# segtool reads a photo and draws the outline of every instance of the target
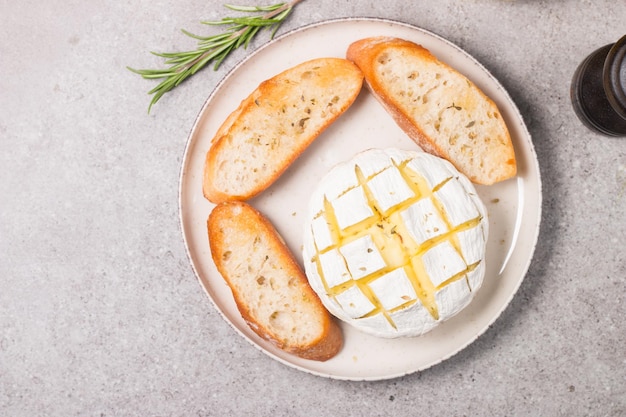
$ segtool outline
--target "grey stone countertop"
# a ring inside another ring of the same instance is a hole
[[[456,44],[481,62],[505,87],[517,105],[533,138],[543,182],[542,222],[535,255],[520,289],[499,318],[475,341],[453,357],[433,367],[401,377],[377,381],[345,381],[311,375],[270,358],[239,336],[215,309],[196,278],[186,252],[179,219],[178,196],[181,163],[191,127],[210,92],[233,66],[270,39],[264,32],[245,49],[235,51],[216,72],[208,67],[167,95],[147,114],[151,83],[128,71],[125,66],[156,67],[162,62],[148,52],[189,49],[196,44],[179,32],[214,33],[200,22],[232,15],[219,1],[2,1],[0,17],[0,390],[0,416],[310,416],[625,416],[626,406],[626,139],[603,136],[586,129],[571,108],[570,87],[573,72],[587,54],[626,35],[626,9],[622,0],[504,0],[351,1],[305,0],[298,4],[278,34],[324,20],[345,17],[373,17],[397,20],[426,29]]]

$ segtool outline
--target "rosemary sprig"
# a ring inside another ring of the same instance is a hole
[[[273,38],[277,30],[290,14],[294,6],[302,0],[293,0],[287,3],[282,3],[266,6],[242,6],[227,4],[223,6],[233,11],[252,14],[236,17],[226,17],[216,21],[201,21],[202,24],[217,26],[223,25],[228,27],[221,34],[206,36],[198,36],[183,29],[182,33],[197,40],[197,49],[179,52],[150,52],[164,59],[164,64],[168,67],[161,69],[135,69],[128,66],[127,69],[141,76],[145,79],[163,79],[160,83],[147,93],[153,96],[148,108],[148,114],[153,105],[166,93],[172,90],[189,77],[196,73],[210,62],[214,62],[214,70],[217,70],[226,57],[234,50],[242,46],[246,48],[257,33],[265,29],[272,29],[271,36]]]

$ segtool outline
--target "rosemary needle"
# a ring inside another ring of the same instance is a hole
[[[273,38],[279,26],[284,22],[291,12],[294,6],[302,0],[293,0],[287,3],[281,3],[265,6],[242,6],[225,3],[224,7],[236,12],[252,14],[236,17],[226,17],[216,21],[201,21],[202,24],[213,26],[227,26],[223,33],[207,36],[200,36],[189,32],[183,29],[182,33],[197,40],[197,48],[193,50],[177,52],[150,52],[153,54],[164,59],[165,69],[135,69],[127,66],[127,69],[147,79],[161,80],[162,81],[147,93],[153,95],[148,108],[148,114],[153,106],[165,93],[170,91],[211,62],[215,65],[213,70],[217,70],[226,57],[234,50],[242,46],[246,48],[257,33],[264,29],[272,29],[271,36]]]

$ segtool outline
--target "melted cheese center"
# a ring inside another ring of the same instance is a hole
[[[423,175],[410,167],[410,159],[400,162],[391,160],[391,165],[367,176],[359,165],[353,166],[357,184],[347,188],[332,201],[324,196],[323,207],[312,221],[327,225],[327,239],[314,239],[315,251],[311,259],[327,296],[347,310],[352,318],[359,319],[382,315],[393,328],[397,328],[393,318],[394,313],[408,308],[419,302],[436,322],[441,315],[435,294],[458,280],[466,280],[469,292],[471,288],[467,275],[483,260],[465,259],[460,233],[479,227],[483,218],[481,211],[474,206],[464,210],[465,216],[454,215],[458,210],[451,210],[449,199],[456,199],[452,189],[457,180],[451,173],[432,187]],[[442,254],[446,257],[439,271],[433,272],[432,265],[438,263]],[[361,202],[351,205],[339,203],[344,200]],[[335,263],[329,275],[329,259]],[[346,217],[358,221],[347,225]],[[471,199],[465,199],[461,204],[473,204]],[[394,303],[384,299],[385,295],[394,298]],[[443,249],[433,256],[435,246]],[[388,281],[389,288],[384,288],[383,281]],[[357,293],[359,307],[354,300]],[[345,300],[351,300],[347,306]],[[461,188],[463,195],[467,192]],[[344,272],[337,276],[339,270]],[[350,196],[357,193],[358,197]]]

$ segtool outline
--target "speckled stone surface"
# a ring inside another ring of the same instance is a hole
[[[626,416],[626,140],[601,136],[586,129],[573,112],[569,96],[570,80],[579,62],[596,48],[614,42],[626,33],[626,6],[616,0],[523,0],[351,1],[305,0],[278,33],[325,19],[356,16],[390,18],[413,24],[443,36],[469,52],[500,80],[521,110],[536,147],[543,180],[543,220],[535,257],[519,292],[498,320],[474,343],[441,365],[401,378],[376,382],[336,381],[303,373],[272,360],[234,333],[206,297],[188,261],[179,225],[178,188],[181,161],[189,132],[204,101],[221,78],[241,59],[268,40],[263,35],[246,50],[237,51],[217,72],[204,71],[168,95],[147,115],[150,83],[127,71],[125,66],[148,67],[160,64],[148,51],[179,50],[193,46],[178,30],[203,31],[199,21],[218,19],[226,14],[221,2],[194,0],[183,2],[133,0],[124,2],[50,0],[45,2],[0,0],[0,357],[0,415],[5,416],[341,416]]]

